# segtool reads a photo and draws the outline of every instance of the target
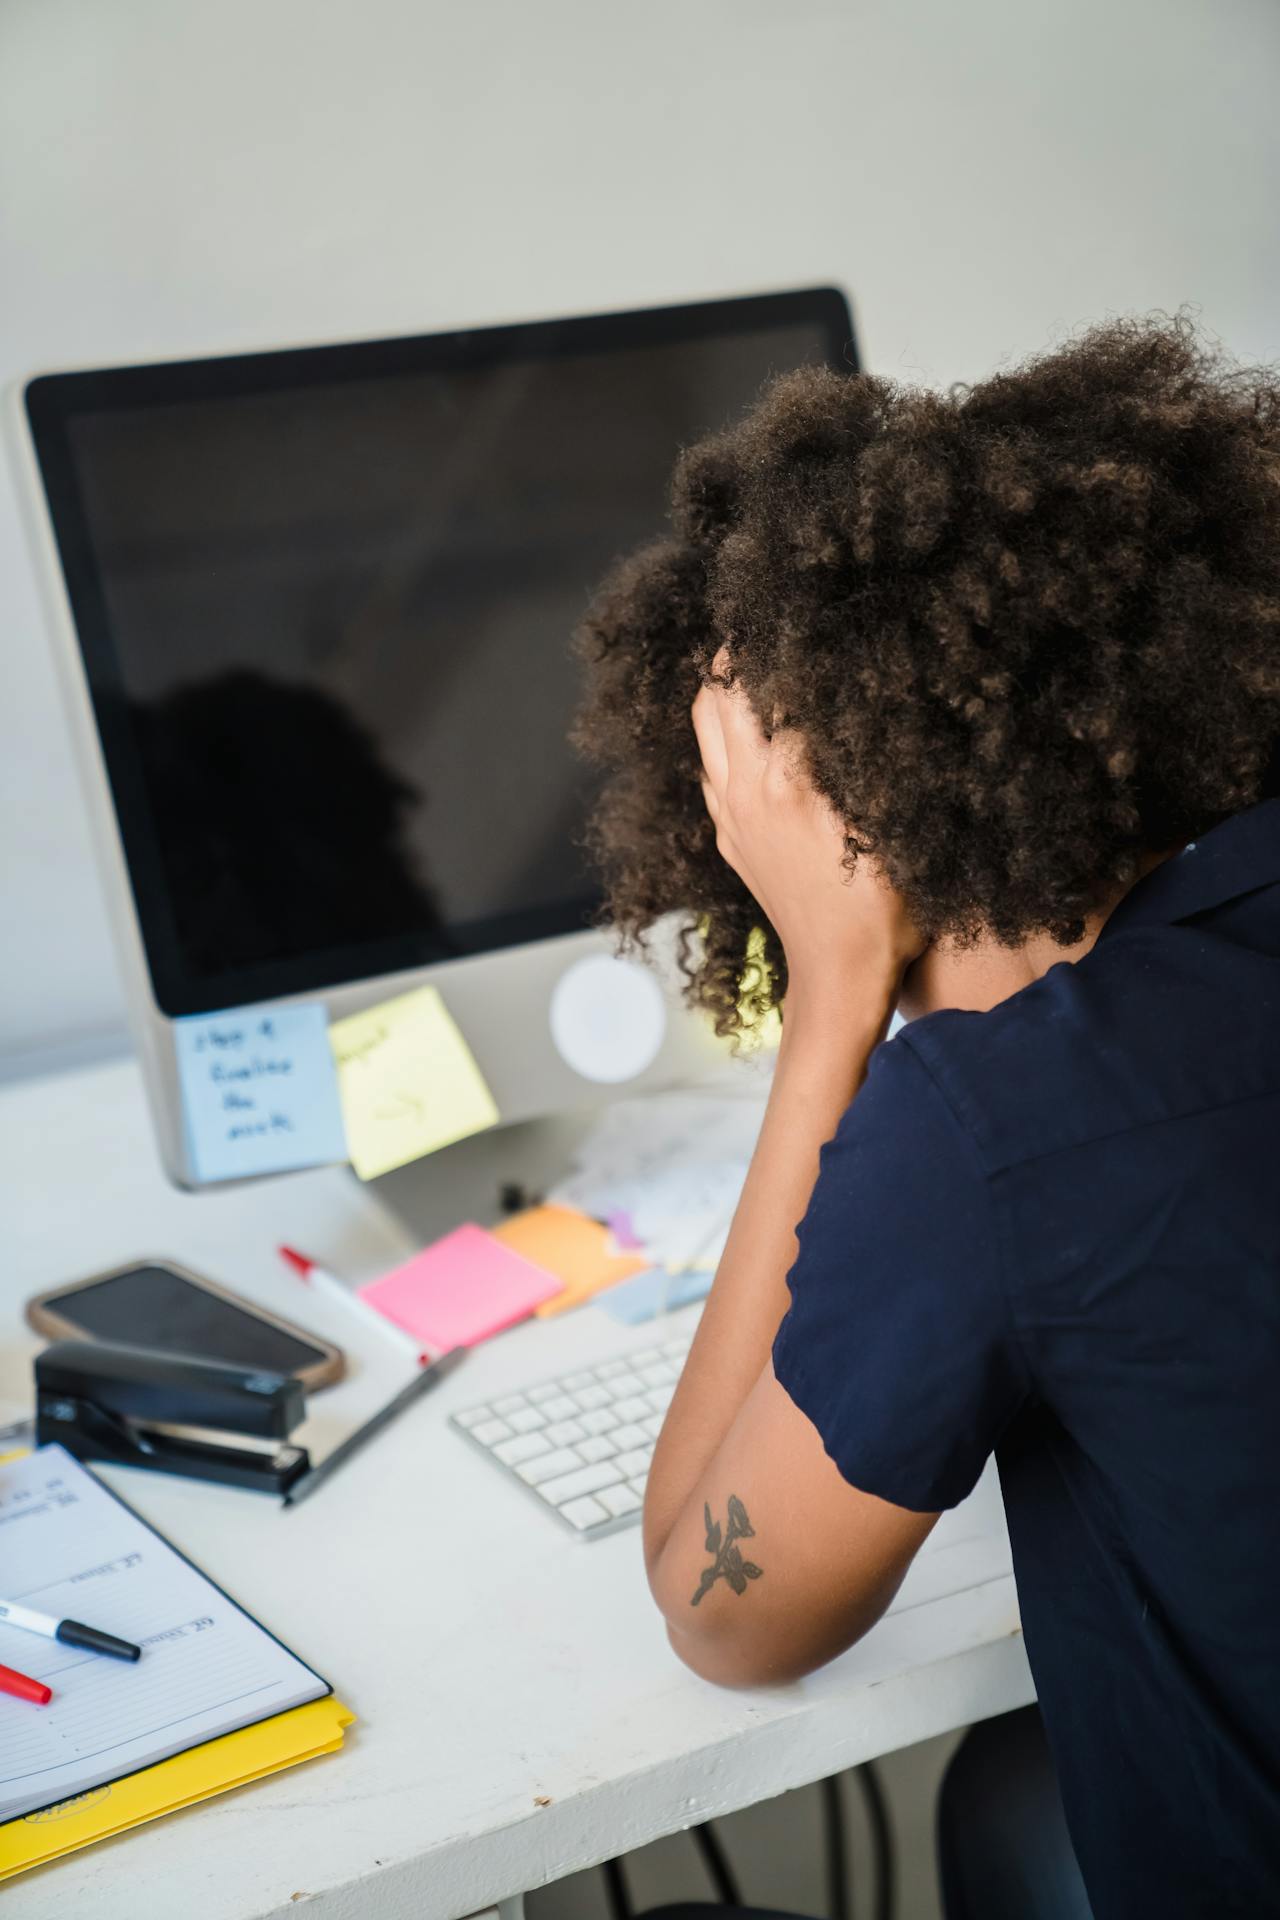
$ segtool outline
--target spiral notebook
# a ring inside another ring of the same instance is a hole
[[[43,1708],[0,1694],[0,1823],[69,1799],[331,1694],[330,1686],[57,1445],[0,1464],[0,1587],[5,1597],[56,1617],[81,1619],[143,1647],[137,1664],[97,1656],[0,1623],[0,1662],[47,1682],[55,1697]]]

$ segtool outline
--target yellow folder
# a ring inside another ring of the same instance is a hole
[[[344,1730],[356,1717],[340,1702],[331,1695],[226,1735],[49,1808],[38,1810],[0,1825],[0,1880],[171,1812],[342,1746]]]

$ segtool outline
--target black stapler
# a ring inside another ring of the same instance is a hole
[[[210,1430],[285,1442],[306,1413],[302,1385],[290,1375],[209,1361],[115,1343],[63,1339],[49,1346],[35,1361],[37,1445],[58,1442],[79,1460],[122,1464],[283,1495],[310,1467],[307,1449],[289,1444],[261,1450],[220,1444],[174,1431],[181,1428]]]

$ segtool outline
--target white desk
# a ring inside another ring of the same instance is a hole
[[[250,1494],[125,1471],[106,1476],[141,1511],[324,1673],[359,1717],[343,1751],[21,1877],[0,1890],[6,1920],[284,1919],[303,1911],[324,1920],[456,1920],[601,1859],[1031,1698],[999,1493],[989,1473],[969,1503],[939,1525],[887,1618],[851,1653],[800,1685],[748,1693],[718,1692],[677,1664],[643,1582],[638,1531],[586,1545],[571,1538],[443,1425],[449,1409],[654,1338],[588,1309],[512,1331],[470,1356],[456,1374],[296,1513]],[[7,1225],[0,1277],[0,1421],[27,1410],[33,1341],[20,1316],[29,1294],[137,1255],[166,1253],[337,1336],[350,1350],[350,1330],[297,1291],[271,1251],[282,1238],[361,1278],[410,1250],[385,1206],[344,1171],[326,1170],[198,1198],[172,1192],[158,1172],[135,1070],[126,1063],[0,1090],[0,1151]],[[395,1384],[395,1362],[362,1347],[353,1379],[317,1399],[310,1430],[322,1444],[358,1419]]]

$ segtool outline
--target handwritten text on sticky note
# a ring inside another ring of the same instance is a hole
[[[328,1043],[326,1011],[320,1003],[286,1007],[261,1007],[177,1019],[173,1031],[192,1168],[197,1180],[209,1182],[335,1162],[347,1158],[336,1076]]]
[[[330,1031],[352,1164],[361,1179],[369,1179],[497,1123],[499,1112],[468,1046],[434,987],[423,987],[335,1023]]]

